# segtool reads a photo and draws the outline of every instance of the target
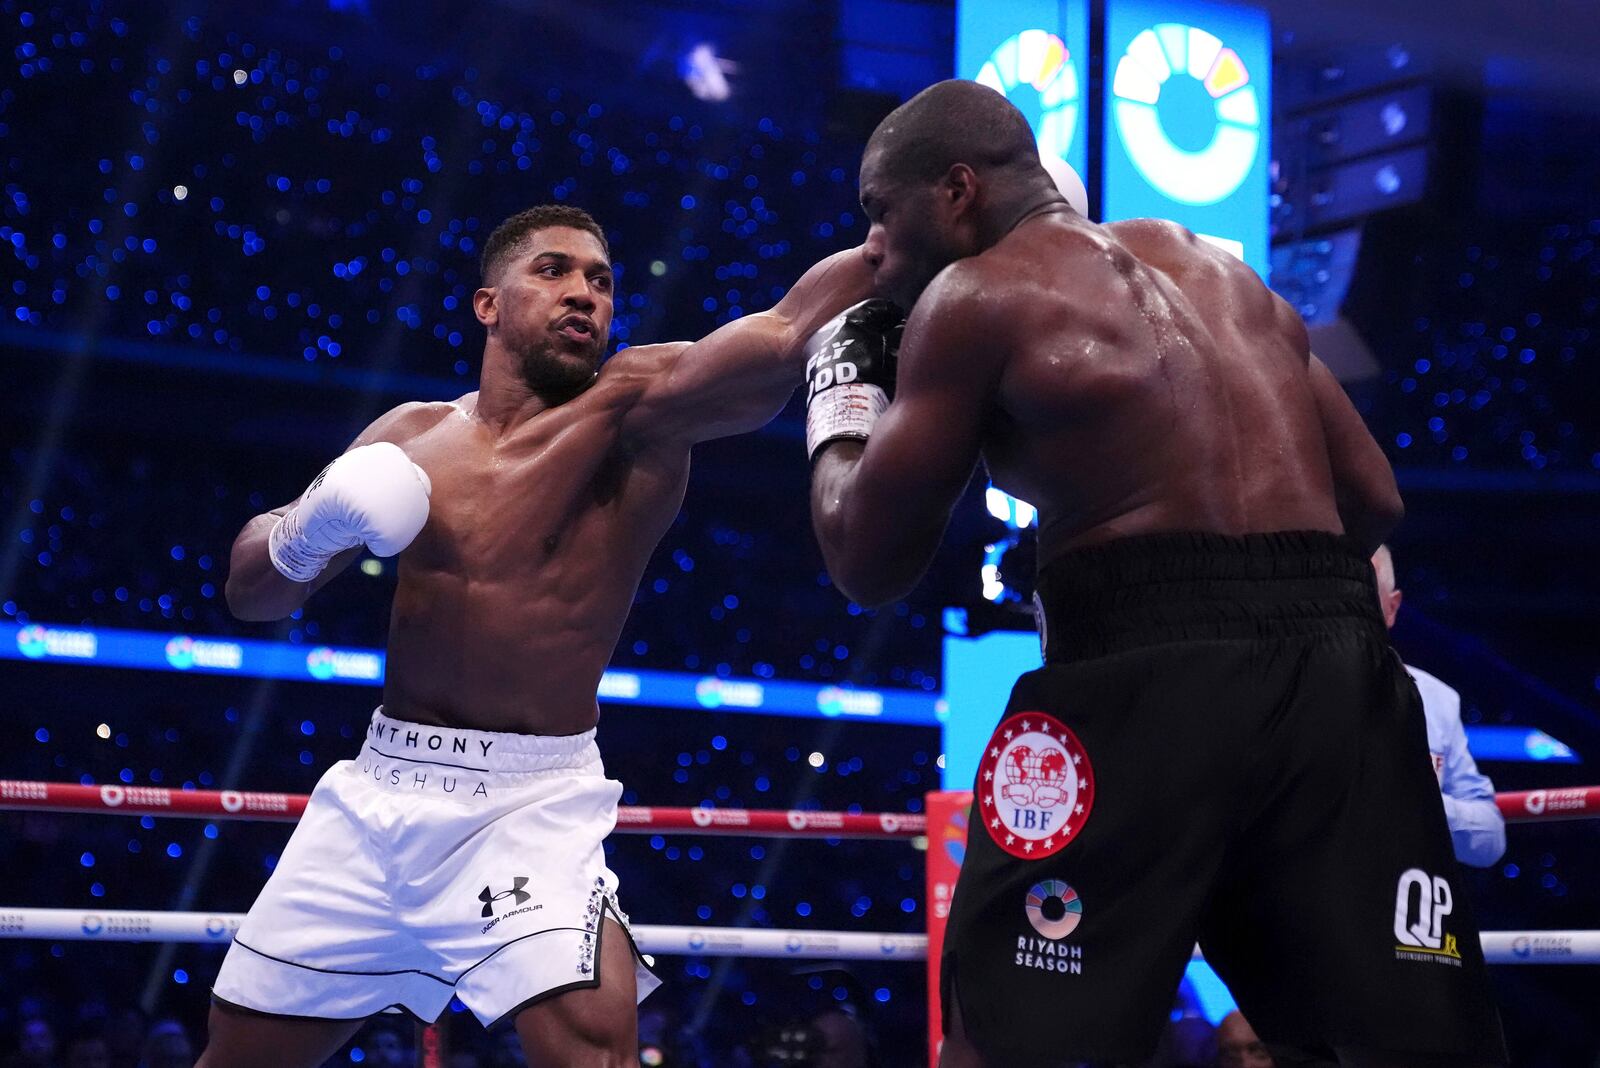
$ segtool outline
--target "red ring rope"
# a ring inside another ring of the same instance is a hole
[[[300,794],[178,789],[112,784],[96,785],[0,780],[0,810],[34,810],[64,812],[107,812],[134,815],[295,822],[303,812],[309,796]],[[908,813],[855,813],[803,810],[755,810],[728,808],[626,807],[619,808],[617,830],[622,833],[677,832],[707,835],[756,835],[773,837],[907,839],[926,833],[926,816]]]

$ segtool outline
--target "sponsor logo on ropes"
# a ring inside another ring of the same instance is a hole
[[[1575,955],[1576,949],[1573,937],[1566,935],[1523,935],[1515,938],[1512,943],[1512,951],[1515,956],[1525,959],[1532,958],[1569,958]]]
[[[243,646],[232,642],[196,640],[186,635],[176,635],[166,643],[165,653],[168,664],[179,670],[187,670],[194,667],[216,670],[238,670],[242,665]]]
[[[1547,813],[1585,811],[1589,808],[1589,791],[1583,788],[1563,788],[1565,789],[1537,790],[1528,793],[1524,799],[1524,805],[1527,812],[1532,815],[1539,816]]]
[[[50,628],[38,625],[31,625],[21,628],[16,635],[16,644],[23,656],[32,659],[51,657],[79,659],[96,659],[98,650],[98,642],[96,633],[89,631]]]
[[[844,830],[844,820],[842,814],[834,812],[788,810],[786,814],[787,821],[793,830],[800,831],[811,829],[822,830]]]
[[[17,913],[8,913],[0,912],[0,934],[22,934],[27,932],[26,919],[25,915]]]
[[[879,820],[880,826],[885,833],[892,834],[897,833],[901,825],[901,820],[898,815],[891,813],[881,813]]]
[[[750,823],[750,816],[747,810],[735,809],[728,810],[700,807],[690,809],[691,819],[697,827],[748,827]]]
[[[688,936],[687,943],[689,951],[697,953],[708,948],[719,951],[724,955],[740,953],[745,949],[746,943],[742,934],[734,930],[723,929],[713,931],[691,930]]]
[[[96,914],[84,914],[80,921],[80,928],[85,936],[97,937],[103,934],[110,937],[125,936],[144,936],[153,933],[154,926],[151,918],[143,915],[113,916],[109,918]]]
[[[204,929],[206,935],[213,940],[221,939],[231,934],[238,924],[232,924],[220,917],[207,917]]]
[[[25,781],[0,780],[0,798],[15,800],[28,800],[45,801],[49,800],[49,784]]]
[[[1461,966],[1461,957],[1456,936],[1444,930],[1445,921],[1453,909],[1453,893],[1449,883],[1443,876],[1431,876],[1420,869],[1412,868],[1401,874],[1397,885],[1393,931],[1396,940],[1395,959]]]
[[[125,804],[147,807],[171,807],[172,803],[171,791],[165,788],[109,785],[102,785],[99,791],[102,804],[108,807],[119,807]]]
[[[799,953],[804,947],[804,943],[799,935],[789,935],[785,942],[785,951],[792,954]]]
[[[704,677],[696,684],[695,693],[697,702],[705,708],[729,707],[760,708],[764,701],[764,687],[756,682],[726,680],[715,677]]]
[[[1091,814],[1094,797],[1094,773],[1086,751],[1073,732],[1053,716],[1038,712],[1024,712],[1004,718],[992,735],[980,764],[977,782],[983,825],[994,842],[1007,853],[1023,859],[1038,859],[1058,853],[1078,834]]]
[[[1033,885],[1024,896],[1023,911],[1036,935],[1019,934],[1016,939],[1014,966],[1027,969],[1067,975],[1082,974],[1084,963],[1083,946],[1065,943],[1082,920],[1084,910],[1082,900],[1074,888],[1061,879],[1046,878]]]
[[[901,944],[897,939],[887,936],[880,939],[880,952],[886,956],[892,956],[897,954],[901,948]]]
[[[338,650],[325,646],[318,646],[308,653],[306,662],[308,671],[313,678],[324,681],[336,678],[366,681],[378,681],[383,675],[383,660],[378,654],[366,652]]]
[[[243,811],[267,813],[285,813],[289,811],[289,795],[278,793],[245,793],[224,790],[220,795],[220,803],[225,812],[236,813]]]
[[[616,821],[618,825],[650,825],[656,822],[653,809],[646,807],[629,806],[619,808]]]

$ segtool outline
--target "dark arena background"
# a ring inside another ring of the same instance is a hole
[[[306,794],[329,764],[354,755],[378,693],[394,562],[368,557],[281,625],[236,622],[221,599],[232,539],[250,516],[287,501],[373,417],[405,399],[449,399],[476,387],[483,334],[470,308],[482,243],[501,218],[541,201],[583,206],[604,224],[619,275],[612,345],[692,338],[772,305],[807,266],[866,237],[855,179],[866,135],[891,108],[936,79],[990,75],[1086,178],[1096,218],[1166,214],[1233,247],[1297,307],[1396,469],[1408,516],[1391,541],[1404,604],[1392,640],[1404,658],[1456,687],[1472,748],[1511,817],[1505,855],[1460,877],[1486,932],[1509,932],[1491,973],[1515,1065],[1600,1064],[1600,821],[1600,673],[1600,12],[1584,0],[1519,5],[1512,25],[1487,1],[1439,5],[1281,0],[1260,9],[1149,0],[632,2],[281,0],[228,4],[0,1],[0,398],[0,1064],[29,1068],[190,1065],[203,1047],[209,990],[234,922],[273,869],[290,829],[232,791]],[[761,432],[699,447],[685,505],[649,566],[603,687],[600,747],[630,806],[652,806],[607,845],[626,905],[666,983],[641,1006],[642,1065],[925,1065],[927,1000],[928,860],[961,852],[923,817],[930,791],[964,789],[960,726],[986,736],[1013,671],[970,651],[996,632],[1031,632],[1032,510],[974,480],[927,578],[903,604],[864,611],[833,589],[811,532],[799,400]],[[512,1031],[485,1031],[458,1004],[427,1032],[400,1017],[372,1022],[330,1064],[522,1065]],[[1241,66],[1190,70],[1219,103],[1165,89],[1152,101],[1118,65],[1142,25],[1206,27]],[[1161,1064],[1217,1064],[1218,991],[1200,968],[1176,995]],[[776,830],[713,835],[749,810],[773,811]],[[1186,180],[1222,185],[1208,209],[1184,204]],[[827,813],[881,814],[857,838]],[[178,817],[183,791],[231,791]],[[162,928],[165,913],[195,914],[185,930]]]

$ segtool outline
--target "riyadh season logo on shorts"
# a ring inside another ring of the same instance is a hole
[[[1023,912],[1036,935],[1020,934],[1016,937],[1014,967],[1065,975],[1081,975],[1084,964],[1083,947],[1067,941],[1083,920],[1084,910],[1082,899],[1071,885],[1058,878],[1045,878],[1033,885],[1024,897]]]

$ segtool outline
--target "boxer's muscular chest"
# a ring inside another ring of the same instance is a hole
[[[433,488],[428,522],[408,553],[407,566],[418,571],[446,572],[457,578],[501,584],[606,566],[615,567],[637,558],[641,566],[680,505],[688,460],[628,450],[619,435],[620,418],[605,406],[580,400],[546,412],[508,433],[498,435],[466,411],[456,412],[405,445],[409,455],[429,473]]]

